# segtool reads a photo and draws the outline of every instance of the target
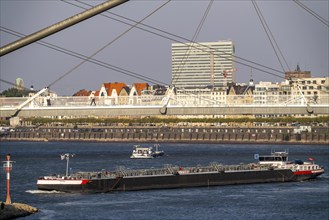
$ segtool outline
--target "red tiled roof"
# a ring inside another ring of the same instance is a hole
[[[141,92],[149,87],[148,83],[134,83],[133,85],[135,88],[139,96],[140,94],[141,96]]]
[[[83,89],[79,91],[72,95],[75,96],[89,96],[91,92],[92,91],[88,91],[84,89]]]
[[[104,86],[106,90],[110,89],[111,83],[104,83],[103,86]]]
[[[118,95],[122,89],[122,88],[128,86],[124,83],[120,82],[116,82],[114,83],[104,83],[103,85],[105,88],[107,92],[108,97],[109,96],[113,95],[112,94],[113,89],[115,89]]]

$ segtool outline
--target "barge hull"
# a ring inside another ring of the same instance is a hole
[[[225,171],[205,173],[200,174],[196,173],[190,174],[174,174],[151,176],[132,176],[112,178],[108,178],[90,179],[86,184],[76,185],[52,184],[50,185],[38,184],[38,189],[43,190],[56,190],[66,192],[86,192],[88,193],[120,191],[145,190],[156,189],[184,188],[189,187],[201,187],[216,186],[240,184],[270,183],[296,181],[296,177],[290,169],[283,169],[281,170],[271,170],[231,171]]]
[[[123,178],[121,183],[113,190],[122,191],[136,190],[155,189],[161,189],[193,187],[222,186],[221,185],[247,184],[258,183],[281,182],[292,181],[293,174],[289,169],[284,172],[272,171],[252,171],[230,172],[223,172],[203,174],[194,174],[178,175],[155,177],[152,176],[148,177],[139,177]]]

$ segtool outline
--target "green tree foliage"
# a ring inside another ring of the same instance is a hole
[[[2,96],[9,97],[19,97],[28,96],[29,92],[28,90],[22,90],[15,88],[10,88],[6,90],[1,93]]]
[[[0,121],[0,125],[3,126],[9,126],[9,120],[1,119]]]
[[[182,119],[178,118],[161,118],[157,117],[135,118],[84,118],[62,119],[38,118],[30,118],[24,120],[30,122],[34,125],[53,125],[57,123],[68,125],[78,125],[82,124],[97,125],[106,126],[118,124],[136,125],[137,124],[146,124],[150,125],[152,124],[156,125],[163,124],[193,123],[207,123],[211,124],[220,123],[242,123],[240,124],[249,123],[297,123],[301,124],[320,123],[326,123],[329,121],[329,117],[322,117],[296,118],[292,117],[274,118],[209,118],[205,119],[199,118],[186,118]]]

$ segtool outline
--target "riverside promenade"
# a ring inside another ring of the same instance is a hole
[[[63,127],[40,127],[36,128],[30,127],[25,127],[14,129],[16,130],[1,136],[1,141],[80,141],[103,142],[169,142],[182,143],[186,142],[201,143],[236,143],[251,144],[255,143],[270,144],[329,144],[329,133],[327,127],[308,127],[303,129],[299,129],[292,127],[226,127],[206,126],[208,127],[185,126],[179,127],[175,126],[171,127],[167,126],[114,126],[92,127]]]

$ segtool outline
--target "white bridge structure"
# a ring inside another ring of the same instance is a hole
[[[41,94],[47,90],[47,87],[32,97],[18,98],[0,98],[0,117],[11,117],[15,116],[22,117],[64,117],[68,118],[77,117],[105,117],[128,116],[157,116],[162,115],[175,116],[191,116],[195,115],[214,116],[239,115],[280,116],[329,116],[329,94],[324,94],[319,97],[309,96],[298,96],[276,95],[272,97],[267,96],[267,101],[259,104],[252,94],[250,97],[234,95],[228,95],[222,100],[215,100],[206,95],[177,95],[172,92],[167,92],[166,96],[160,95],[147,95],[139,97],[122,96],[116,97],[95,97],[96,105],[91,105],[91,101],[88,96],[59,96],[50,98],[50,105],[47,105],[46,97]]]

